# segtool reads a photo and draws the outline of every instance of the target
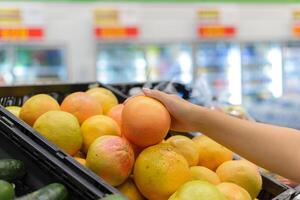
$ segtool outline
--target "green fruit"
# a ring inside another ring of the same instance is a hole
[[[21,178],[25,175],[26,172],[24,163],[21,161],[13,159],[1,159],[0,162],[0,179],[7,180],[5,181],[10,181]]]
[[[14,197],[14,193],[15,195],[13,185],[3,180],[0,180],[0,199],[3,200],[12,200]]]
[[[26,195],[22,197],[17,198],[16,200],[66,200],[68,195],[68,193],[64,185],[57,183],[53,183],[38,190],[32,193]]]

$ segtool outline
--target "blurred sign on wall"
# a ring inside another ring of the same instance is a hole
[[[300,36],[300,10],[294,10],[292,13],[292,35],[295,37],[299,38]]]
[[[229,20],[227,19],[226,14],[223,13],[222,10],[214,8],[201,8],[196,11],[197,15],[197,36],[201,39],[215,39],[230,38],[236,36],[237,30],[236,26],[232,25],[233,23]]]
[[[97,39],[133,39],[138,37],[139,35],[138,18],[137,9],[129,8],[101,8],[94,10],[93,14],[94,26],[94,34]]]
[[[16,25],[20,25],[22,20],[21,17],[21,13],[20,9],[16,8],[0,8],[0,26],[7,26]]]
[[[39,40],[43,39],[44,35],[44,29],[43,27],[45,18],[44,17],[45,13],[40,9],[36,7],[15,8],[11,7],[0,7],[0,41],[20,41]]]

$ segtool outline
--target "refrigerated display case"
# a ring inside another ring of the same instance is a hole
[[[19,84],[40,83],[58,81],[62,81],[67,79],[67,70],[64,61],[65,56],[62,49],[57,48],[34,46],[26,45],[28,46],[3,46],[0,50],[0,68],[1,76],[3,77],[6,84]]]
[[[259,42],[255,43],[247,43],[242,45],[241,53],[242,67],[243,100],[243,102],[246,104],[271,98],[277,98],[281,96],[283,88],[282,83],[282,55],[281,46],[279,43],[263,42],[265,43]]]
[[[295,42],[290,42],[286,43],[283,47],[283,82],[284,94],[296,93],[300,93],[300,78],[299,80],[300,74],[300,42],[298,41],[299,42],[293,41]]]
[[[4,45],[1,47],[0,48],[0,85],[5,85],[10,83],[11,81],[12,83],[11,67],[12,69],[12,56],[11,58],[12,49]]]
[[[212,95],[220,101],[227,102],[234,104],[241,104],[241,63],[240,50],[239,45],[234,43],[228,42],[220,42],[216,41],[214,42],[202,42],[197,44],[196,51],[196,79],[200,77],[206,82],[210,90]]]
[[[123,83],[138,82],[142,82],[146,81],[146,70],[147,66],[144,52],[141,46],[136,44],[99,44],[97,54],[97,61],[96,65],[97,71],[97,80],[103,83]]]
[[[14,78],[15,82],[21,82],[19,83],[30,82],[42,82],[55,81],[66,80],[67,76],[67,71],[64,62],[64,54],[62,50],[56,48],[52,48],[31,46],[20,46],[15,48],[15,56],[14,65],[12,71]]]
[[[188,44],[154,44],[145,46],[146,58],[148,66],[149,79],[152,81],[168,81],[173,80],[180,83],[189,84],[193,81],[193,74],[192,51],[192,45]]]

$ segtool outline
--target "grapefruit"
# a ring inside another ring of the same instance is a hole
[[[197,181],[191,181],[186,183],[181,186],[178,190],[169,200],[227,200],[225,196],[218,190],[216,186],[210,183],[203,181],[195,180]]]
[[[199,160],[198,165],[206,167],[214,171],[223,163],[228,160],[232,160],[233,157],[233,153],[229,150],[223,146],[217,143],[213,140],[203,135],[199,136],[197,136],[192,139],[195,143],[198,149],[199,156]]]
[[[95,88],[89,89],[86,93],[94,99],[100,104],[102,105],[103,110],[103,114],[107,114],[110,110],[110,109],[118,104],[118,100],[114,94],[109,90],[105,88],[99,87],[100,88]]]
[[[84,152],[87,153],[90,146],[95,139],[101,136],[106,135],[114,135],[119,136],[120,134],[120,130],[117,124],[114,120],[109,117],[102,115],[96,115],[89,118],[83,122],[81,126],[81,130],[83,137],[83,147],[82,147]]]
[[[57,146],[61,148],[71,155],[73,155],[77,153],[81,147],[82,143],[82,137],[79,124],[76,118],[72,114],[62,111],[50,111],[45,113],[38,118],[34,124],[33,128],[50,141],[57,145]]]
[[[158,144],[153,146],[152,146],[145,149],[141,152],[136,161],[134,168],[134,179],[137,186],[139,190],[147,199],[154,200],[159,200],[168,199],[181,185],[190,180],[191,176],[188,164],[184,157],[176,152],[174,148],[168,144]]]
[[[107,117],[108,116],[115,120],[119,126],[120,127],[121,127],[122,117],[122,111],[124,107],[124,105],[123,104],[119,104],[115,106],[110,109],[111,110],[107,113]]]
[[[220,183],[220,179],[219,178],[215,172],[205,167],[199,166],[194,166],[190,168],[193,180],[199,180],[206,181],[215,185],[218,185]]]
[[[117,186],[123,183],[129,176],[132,170],[134,163],[134,154],[132,149],[129,143],[123,138],[118,136],[106,135],[107,136],[102,136],[96,139],[91,145],[88,152],[86,160],[86,166],[113,186]]]
[[[169,138],[165,141],[175,148],[176,152],[184,156],[187,161],[188,161],[189,165],[190,166],[194,166],[198,164],[199,156],[197,147],[195,143],[189,138],[185,136],[180,135],[176,135]]]
[[[84,92],[76,92],[67,96],[63,101],[61,105],[61,109],[74,115],[78,120],[81,125],[87,118],[88,118],[95,115],[101,115],[102,113],[102,108],[101,104],[100,104]]]
[[[34,96],[33,96],[26,101],[23,105],[20,111],[20,118],[24,121],[31,126],[33,126],[33,125],[37,119],[38,118],[43,114],[49,111],[54,110],[60,110],[60,109],[59,105],[55,99],[48,95],[44,94],[39,94]]]
[[[9,107],[5,107],[5,108],[17,117],[19,117],[20,113],[21,107],[17,106],[7,106]]]
[[[247,161],[243,160],[235,160],[231,161],[228,161],[219,166],[216,172],[222,182],[229,182],[234,183],[242,187],[248,191],[252,198],[252,199],[256,198],[260,191],[262,187],[262,179],[257,167]]]
[[[145,200],[145,199],[139,191],[134,182],[131,178],[128,178],[123,184],[117,187],[118,190],[122,192],[125,196],[127,196],[129,200]]]
[[[170,115],[165,107],[158,101],[152,98],[144,96],[138,96],[128,100],[124,106],[122,113],[122,134],[131,142],[141,147],[145,147],[160,143],[164,138],[168,132],[170,127],[171,119]]]
[[[243,188],[233,183],[224,182],[218,185],[217,184],[217,189],[218,188],[220,192],[224,194],[228,200],[252,200],[252,199],[248,192]]]

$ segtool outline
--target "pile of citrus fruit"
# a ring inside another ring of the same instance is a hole
[[[262,187],[262,179],[256,166],[245,160],[233,160],[233,153],[229,150],[205,136],[197,136],[192,139],[181,135],[165,138],[170,128],[171,116],[163,105],[158,101],[148,97],[140,96],[131,98],[123,104],[119,104],[118,100],[112,92],[104,88],[94,88],[84,92],[76,92],[67,96],[60,105],[56,100],[46,94],[38,94],[27,100],[21,108],[13,107],[8,108],[42,135],[75,158],[75,159],[112,185],[116,187],[131,200],[221,200],[248,200],[256,198]]]

